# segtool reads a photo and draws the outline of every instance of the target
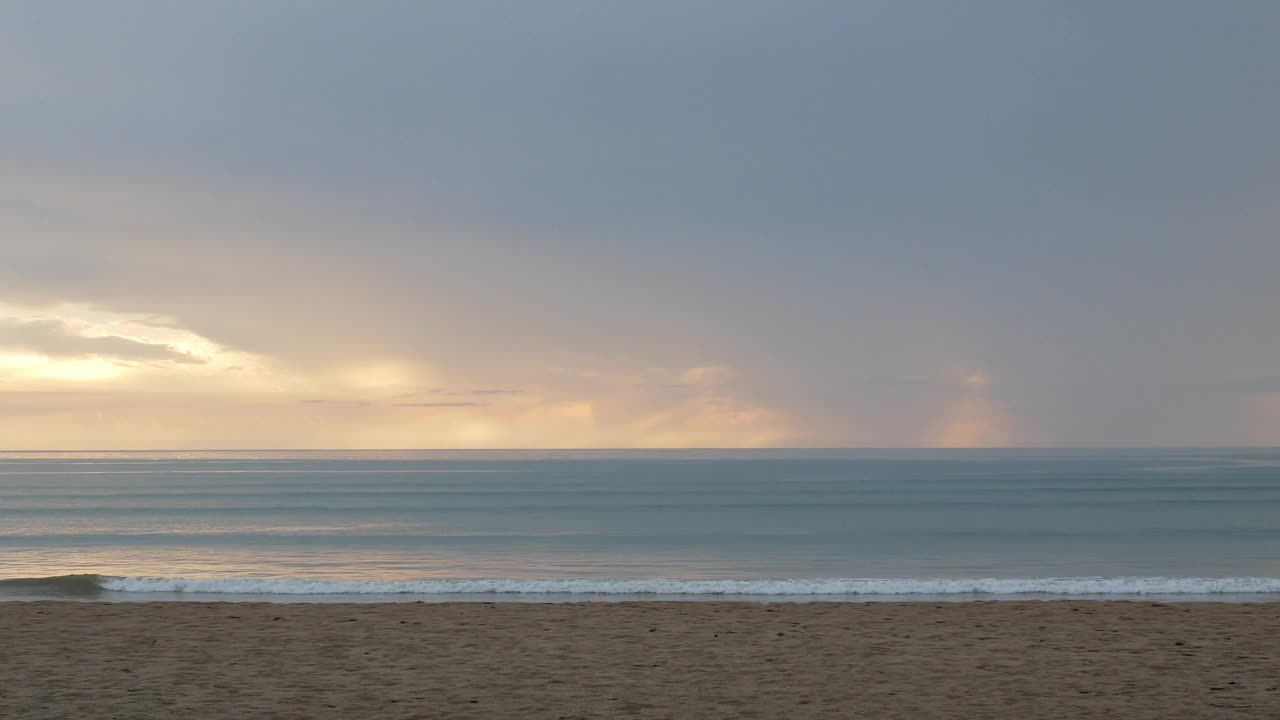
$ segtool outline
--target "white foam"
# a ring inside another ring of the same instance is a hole
[[[1094,595],[1195,595],[1280,593],[1280,578],[1246,577],[1203,578],[1197,577],[1109,577],[938,579],[839,578],[756,580],[599,579],[476,579],[375,582],[254,578],[223,578],[103,577],[100,584],[104,590],[131,592],[297,595],[415,594],[420,595],[480,594],[681,595],[746,596],[1007,595],[1041,594],[1067,596]]]

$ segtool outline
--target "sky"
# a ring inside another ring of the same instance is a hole
[[[266,448],[1131,446],[1280,444],[1280,47],[1280,3],[1261,1],[838,0],[463,1],[189,0],[6,0],[0,13],[0,450]]]

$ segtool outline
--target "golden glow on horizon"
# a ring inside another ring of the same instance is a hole
[[[226,347],[161,316],[115,312],[78,304],[26,307],[0,303],[0,366],[0,449],[302,448],[683,447],[751,447],[781,444],[794,435],[779,411],[740,400],[736,371],[728,366],[634,367],[622,361],[600,362],[589,367],[513,368],[498,382],[462,375],[447,378],[418,360],[379,357],[298,363]]]
[[[99,357],[91,357],[64,359],[38,355],[0,355],[0,378],[9,377],[19,380],[25,379],[40,380],[59,380],[80,383],[110,380],[122,376],[127,368]]]
[[[751,401],[749,379],[731,365],[635,366],[622,360],[596,361],[587,366],[511,367],[500,379],[444,374],[415,359],[369,356],[300,364],[224,346],[163,316],[113,312],[76,303],[34,308],[0,304],[0,322],[20,331],[0,338],[0,392],[29,393],[20,412],[0,413],[0,449],[267,447],[363,448],[624,447],[761,447],[803,445],[823,429],[798,426],[781,408]],[[952,397],[933,424],[923,421],[914,426],[927,436],[868,434],[862,445],[1004,446],[1016,440],[1010,422],[995,398],[996,381],[986,370],[953,370],[936,386]],[[49,342],[50,353],[19,346]],[[860,444],[856,436],[828,444]],[[466,390],[517,386],[519,390]]]
[[[948,407],[944,415],[941,429],[935,441],[937,446],[947,448],[1003,447],[1012,443],[1013,434],[1009,420],[989,391],[994,382],[989,373],[979,370],[964,375],[961,381],[964,393]]]
[[[227,347],[162,316],[113,312],[85,305],[22,307],[0,303],[0,321],[14,333],[0,336],[0,393],[26,393],[22,408],[0,414],[0,449],[267,447],[363,448],[622,447],[761,447],[803,445],[823,429],[798,426],[783,409],[751,400],[750,383],[737,368],[717,363],[668,367],[628,364],[625,360],[595,361],[586,366],[510,367],[498,381],[456,373],[449,376],[416,359],[369,356],[297,363]],[[953,370],[934,386],[951,397],[934,423],[918,422],[923,438],[897,434],[867,435],[864,443],[961,447],[1003,446],[1020,439],[996,398],[997,381],[984,369]],[[467,388],[515,388],[519,390],[468,390]],[[859,445],[857,436],[840,443]]]
[[[423,371],[406,363],[388,362],[373,362],[346,368],[338,373],[338,380],[345,386],[357,391],[373,392],[398,390],[405,391],[421,387],[428,382]]]
[[[123,382],[135,380],[170,389],[193,385],[191,389],[210,388],[209,379],[231,373],[242,379],[267,373],[262,359],[252,354],[234,351],[160,316],[105,311],[88,305],[66,303],[39,308],[0,303],[0,329],[14,333],[17,338],[0,333],[0,380],[29,381]]]
[[[406,359],[372,359],[336,366],[299,366],[221,346],[183,328],[118,318],[81,308],[76,318],[61,317],[68,326],[83,319],[83,337],[113,337],[165,347],[184,356],[207,355],[206,362],[185,359],[133,360],[90,356],[56,357],[17,352],[0,354],[0,392],[30,390],[48,397],[31,398],[22,414],[0,414],[0,449],[271,447],[283,448],[706,447],[771,447],[806,445],[806,436],[780,408],[746,401],[740,371],[724,365],[628,368],[620,362],[576,370],[558,367],[539,375],[517,370],[520,382],[490,383],[464,377],[450,378]],[[927,438],[903,442],[892,436],[867,435],[866,445],[929,445],[945,447],[1002,447],[1015,441],[1012,425],[992,393],[998,384],[988,372],[949,372],[951,379],[940,385],[953,395]],[[471,391],[462,388],[508,387],[519,384],[520,391]],[[93,387],[92,396],[76,396],[74,388]]]

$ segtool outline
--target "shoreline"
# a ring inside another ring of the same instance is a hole
[[[907,605],[1024,604],[1067,603],[1095,604],[1114,603],[1186,605],[1218,604],[1225,605],[1280,605],[1280,594],[1226,594],[1125,596],[1121,595],[1046,595],[988,596],[966,595],[929,596],[761,596],[671,595],[496,594],[406,595],[272,595],[221,593],[149,593],[105,592],[87,596],[0,595],[0,603],[66,603],[120,605],[161,603],[203,605],[212,604],[289,606],[294,605],[342,605],[365,606],[394,605],[489,605],[641,605],[645,604],[806,605],[865,605],[886,606]]]
[[[1111,577],[850,577],[717,579],[665,578],[443,578],[381,580],[269,577],[195,577],[119,576],[89,573],[0,579],[0,600],[72,599],[109,602],[130,601],[321,603],[473,602],[555,603],[572,602],[758,602],[946,603],[984,601],[1019,602],[1036,601],[1280,602],[1280,577],[1115,576]]]
[[[76,717],[185,718],[699,718],[1072,718],[1111,715],[1132,719],[1280,717],[1280,603],[1097,600],[864,603],[859,602],[765,603],[720,600],[703,602],[455,602],[435,603],[91,602],[40,601],[0,603],[0,716],[31,719]]]

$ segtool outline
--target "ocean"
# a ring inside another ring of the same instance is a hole
[[[714,599],[777,600],[952,600],[1026,598],[1140,598],[1280,601],[1280,449],[1106,450],[449,451],[0,453],[0,599],[353,601]]]

